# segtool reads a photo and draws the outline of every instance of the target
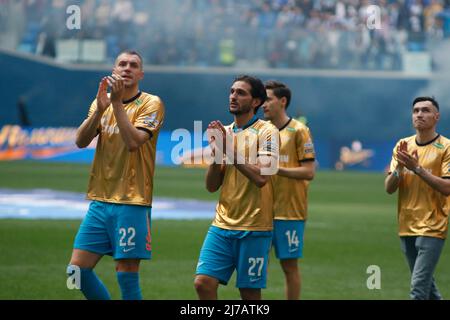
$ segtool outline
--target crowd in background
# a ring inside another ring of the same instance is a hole
[[[234,66],[238,65],[281,68],[318,68],[356,70],[400,70],[402,66],[402,56],[405,51],[413,52],[430,50],[435,44],[450,36],[450,0],[225,0],[155,0],[141,1],[119,0],[0,0],[2,11],[0,15],[0,30],[14,29],[19,36],[16,48],[26,47],[28,51],[53,56],[57,55],[55,44],[58,39],[97,39],[106,43],[107,62],[123,49],[133,48],[142,53],[146,64],[186,66]],[[66,10],[69,5],[78,5],[81,9],[81,30],[69,30],[66,26],[67,15]]]

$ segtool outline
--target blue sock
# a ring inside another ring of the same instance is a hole
[[[136,272],[117,272],[117,277],[118,281],[121,291],[123,300],[142,300],[141,290],[139,284],[139,274]]]
[[[108,291],[104,285],[92,269],[81,268],[81,290],[85,297],[89,300],[109,300],[111,299],[110,295]]]

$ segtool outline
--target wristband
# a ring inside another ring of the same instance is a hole
[[[397,169],[392,172],[392,173],[395,177],[400,178],[398,170]]]

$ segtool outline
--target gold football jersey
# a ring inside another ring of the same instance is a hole
[[[226,165],[219,201],[216,207],[216,213],[215,218],[212,224],[218,227],[231,230],[266,231],[272,230],[273,226],[273,188],[271,179],[261,188],[258,187],[245,176],[233,165]],[[271,124],[263,120],[258,119],[250,125],[242,130],[234,134],[235,141],[245,141],[245,143],[238,143],[238,153],[246,155],[246,161],[252,162],[253,150],[257,150],[254,163],[258,155],[265,155],[274,157],[274,159],[278,159],[278,154],[279,140],[277,128]],[[233,128],[234,124],[225,128]],[[275,173],[278,166],[277,160],[276,164]]]
[[[399,236],[427,236],[445,239],[448,227],[448,216],[450,208],[448,198],[432,188],[418,176],[408,169],[404,168],[399,185],[398,202],[398,210]],[[446,138],[440,135],[430,142],[426,144],[422,145],[417,144],[415,135],[400,140],[394,148],[393,155],[390,166],[390,172],[394,171],[397,165],[397,147],[401,141],[407,141],[408,153],[418,157],[419,165],[429,172],[436,176],[446,178],[450,178],[450,141]]]
[[[281,220],[307,220],[307,198],[309,181],[296,179],[276,175],[273,176],[274,194],[274,218]],[[280,128],[280,138],[281,142],[279,160],[279,167],[291,168],[300,166],[302,162],[309,161],[315,161],[315,152],[311,134],[309,128],[302,123],[292,118],[283,128]]]
[[[98,129],[99,133],[95,155],[91,171],[87,195],[88,199],[114,203],[150,206],[152,202],[153,180],[155,165],[156,145],[159,131],[164,120],[164,106],[159,97],[143,92],[123,103],[124,108],[131,123],[137,128],[148,132],[152,136],[136,152],[129,152],[120,134],[111,104],[102,116],[100,125]],[[97,107],[95,99],[89,111],[89,117],[93,114]]]

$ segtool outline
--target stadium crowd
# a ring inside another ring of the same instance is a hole
[[[2,11],[0,15],[0,25],[4,30],[9,17],[14,17],[16,26],[18,14],[22,13],[22,25],[17,48],[27,51],[52,56],[56,55],[55,42],[59,39],[97,39],[106,43],[108,62],[125,48],[133,48],[143,53],[146,64],[186,66],[228,66],[239,65],[281,68],[317,68],[361,70],[400,70],[402,66],[402,54],[407,51],[426,51],[450,35],[450,0],[245,0],[153,0],[147,1],[111,0],[0,0]],[[66,28],[67,6],[74,4],[81,8],[81,30],[70,30]]]

